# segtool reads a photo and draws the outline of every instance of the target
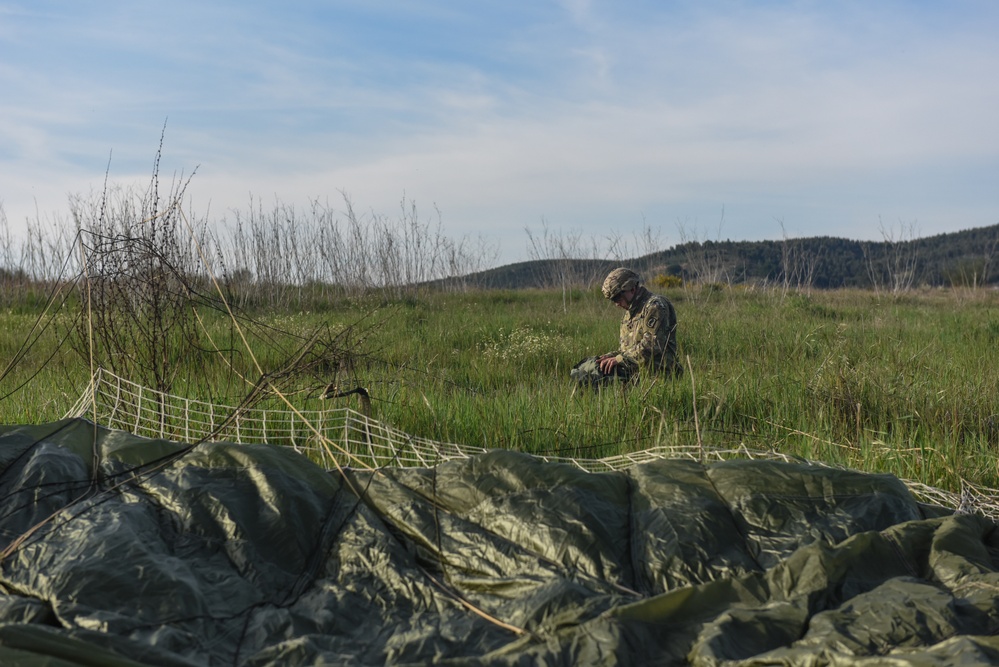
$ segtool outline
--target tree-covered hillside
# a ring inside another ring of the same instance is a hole
[[[512,288],[546,287],[556,285],[586,286],[600,281],[609,269],[620,264],[632,266],[648,279],[658,276],[676,276],[686,281],[733,284],[766,284],[802,288],[830,289],[848,287],[897,291],[920,286],[981,286],[999,282],[999,268],[994,260],[999,249],[999,225],[922,238],[874,242],[828,237],[817,237],[771,241],[697,241],[685,243],[640,257],[615,261],[556,257],[507,265],[469,276],[468,282],[485,287]]]

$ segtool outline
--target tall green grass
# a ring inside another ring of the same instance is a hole
[[[990,291],[929,291],[892,298],[856,291],[814,292],[807,296],[756,290],[690,288],[667,292],[676,305],[680,324],[680,356],[690,367],[680,379],[646,378],[634,386],[596,391],[576,389],[567,377],[570,367],[582,357],[615,349],[621,312],[592,291],[482,291],[390,299],[374,294],[325,304],[322,310],[272,309],[252,314],[258,323],[248,334],[257,359],[268,373],[284,363],[308,333],[327,326],[343,347],[343,364],[312,372],[310,381],[366,386],[372,397],[375,417],[414,435],[438,440],[551,455],[597,457],[667,445],[768,449],[864,470],[886,472],[942,488],[957,489],[962,480],[999,487],[996,458],[999,439],[999,295]],[[43,422],[61,417],[81,391],[89,372],[87,363],[58,342],[58,327],[36,328],[42,305],[1,312],[0,354],[12,360],[25,339],[38,338],[0,383],[0,415],[6,423]],[[251,379],[258,376],[233,327],[217,312],[205,318],[225,356],[204,352],[179,373],[176,391],[194,398],[238,398],[249,389],[231,373],[230,363]]]

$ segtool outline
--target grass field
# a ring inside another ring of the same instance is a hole
[[[334,365],[311,366],[303,385],[367,386],[376,418],[417,436],[457,443],[579,457],[597,457],[669,444],[773,450],[869,471],[887,472],[942,488],[957,490],[961,479],[992,487],[999,486],[996,454],[999,443],[999,295],[992,290],[915,292],[895,297],[855,291],[813,292],[808,295],[716,287],[667,290],[676,307],[680,324],[680,354],[689,371],[679,380],[647,379],[625,390],[577,391],[567,377],[569,369],[580,358],[614,349],[621,312],[592,291],[485,291],[384,299],[376,294],[303,309],[298,305],[252,313],[255,324],[244,324],[242,330],[261,368],[268,373],[284,365],[307,336],[326,329],[337,347]],[[59,342],[70,312],[43,312],[43,298],[1,311],[0,353],[5,362],[17,360],[0,381],[0,415],[5,423],[39,423],[60,418],[78,396],[89,374],[89,363],[71,344]],[[203,315],[214,345],[227,351],[185,355],[172,390],[193,397],[236,400],[250,390],[231,369],[252,380],[260,377],[237,330],[217,311]]]

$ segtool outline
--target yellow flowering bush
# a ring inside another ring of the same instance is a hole
[[[658,274],[650,281],[655,288],[661,289],[678,288],[683,286],[683,279],[679,276],[668,274]]]

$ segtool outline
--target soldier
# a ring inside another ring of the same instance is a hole
[[[620,349],[597,357],[588,357],[577,364],[569,374],[581,384],[600,385],[613,381],[629,381],[641,371],[671,375],[682,375],[682,366],[677,363],[677,345],[676,338],[677,320],[673,305],[666,297],[652,293],[642,284],[639,275],[628,268],[617,268],[610,272],[603,283],[602,292],[605,297],[626,311],[620,328]]]

